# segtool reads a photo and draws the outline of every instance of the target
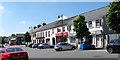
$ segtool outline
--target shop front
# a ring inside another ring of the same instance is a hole
[[[56,43],[61,42],[67,42],[68,34],[68,32],[60,32],[62,33],[58,33],[54,36],[56,36]]]
[[[44,41],[45,37],[37,37],[36,39],[36,43],[44,43]]]

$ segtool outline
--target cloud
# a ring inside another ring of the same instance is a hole
[[[26,24],[26,21],[20,21],[19,24]]]
[[[3,24],[2,20],[3,22],[2,18],[2,14],[4,7],[0,5],[0,33],[1,35],[4,31],[3,25],[2,22]]]
[[[2,6],[0,6],[0,10],[3,10],[5,8]]]

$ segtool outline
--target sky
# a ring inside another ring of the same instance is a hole
[[[32,26],[37,26],[38,24],[42,24],[43,22],[47,23],[47,24],[55,21],[58,20],[58,15],[64,14],[62,15],[69,17],[70,17],[81,14],[82,13],[86,12],[99,8],[106,6],[110,3],[108,2],[2,2],[4,3],[0,3],[0,36],[10,36],[11,34],[24,33],[27,31],[29,31],[29,27]]]

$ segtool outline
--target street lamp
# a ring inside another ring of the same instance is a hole
[[[64,40],[63,37],[64,39],[63,35],[64,37],[63,31],[64,33],[63,28],[63,14],[57,17],[60,18],[61,18],[62,24],[62,38],[61,42],[64,42]]]

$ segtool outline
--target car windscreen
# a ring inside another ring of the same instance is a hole
[[[13,52],[20,51],[24,51],[20,48],[7,48],[6,51],[9,52]]]

